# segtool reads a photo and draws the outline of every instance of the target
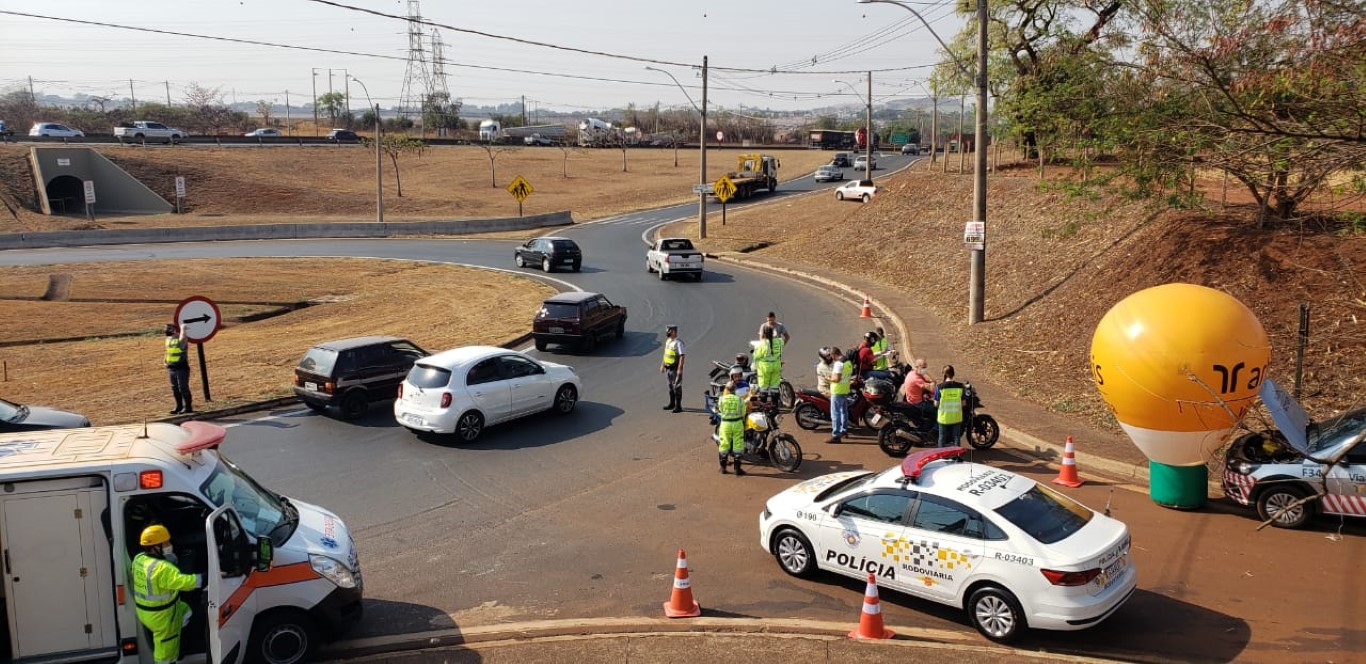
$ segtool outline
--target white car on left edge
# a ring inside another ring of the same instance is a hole
[[[415,432],[454,433],[464,442],[471,442],[478,438],[485,427],[547,410],[563,415],[573,412],[581,392],[581,381],[572,367],[538,360],[518,351],[486,346],[468,346],[445,351],[417,360],[400,386],[394,405],[395,418],[399,424]]]
[[[879,473],[859,471],[831,474],[802,482],[769,499],[760,517],[760,543],[787,573],[804,578],[821,569],[860,579],[872,572],[884,587],[964,609],[973,626],[991,641],[1010,642],[1028,628],[1077,631],[1100,623],[1120,607],[1136,589],[1137,572],[1129,556],[1131,540],[1126,524],[1094,511],[1026,477],[981,464],[961,462],[962,448],[929,449],[906,457],[902,464]]]

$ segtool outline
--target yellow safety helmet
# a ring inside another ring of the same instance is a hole
[[[170,534],[166,527],[158,524],[146,527],[141,533],[140,542],[141,546],[154,546],[162,544],[170,540]]]

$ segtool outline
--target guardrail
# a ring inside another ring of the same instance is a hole
[[[231,146],[248,145],[271,146],[332,146],[361,145],[359,140],[348,140],[338,141],[319,136],[252,137],[242,136],[192,136],[168,142],[163,139],[151,139],[125,140],[111,135],[93,134],[82,138],[70,138],[15,136],[8,137],[4,142],[18,143],[78,145],[122,145],[151,146],[198,145]],[[803,144],[757,144],[749,145],[708,143],[709,149],[768,151],[793,150],[807,150],[812,149]],[[429,146],[483,145],[483,142],[464,139],[429,137],[422,140]],[[674,149],[673,145],[642,144],[629,146],[633,149]],[[698,143],[679,143],[677,149],[682,150],[698,150]],[[509,143],[497,143],[501,146],[536,148],[547,146],[525,146],[519,141]],[[600,146],[595,149],[616,149],[616,146]]]

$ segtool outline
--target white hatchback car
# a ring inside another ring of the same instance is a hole
[[[1099,623],[1120,607],[1136,589],[1137,572],[1129,558],[1130,535],[1124,523],[1096,512],[1026,477],[981,464],[958,462],[964,448],[929,449],[907,456],[901,465],[879,473],[843,472],[807,480],[769,499],[760,517],[760,543],[789,575],[809,576],[819,568],[855,578],[876,574],[879,585],[963,609],[973,626],[991,641],[1009,642],[1028,628],[1077,631]]]
[[[418,360],[400,386],[394,405],[395,418],[399,424],[415,432],[454,433],[464,442],[471,442],[478,438],[485,427],[546,410],[565,415],[573,411],[581,393],[580,379],[571,367],[538,360],[520,352],[490,346],[468,346],[445,351]]]
[[[855,180],[842,185],[835,190],[835,196],[837,200],[857,200],[866,203],[874,197],[880,189],[872,180]]]
[[[84,133],[80,130],[56,123],[43,123],[39,122],[34,124],[29,131],[29,137],[51,137],[80,138],[84,137]]]

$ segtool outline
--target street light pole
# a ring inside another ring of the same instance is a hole
[[[984,229],[987,219],[987,155],[982,142],[987,128],[987,88],[988,22],[987,0],[976,0],[977,20],[977,60],[975,73],[959,60],[919,12],[907,4],[898,0],[858,0],[860,4],[882,3],[899,6],[916,16],[938,42],[964,75],[973,75],[976,86],[977,104],[975,120],[975,139],[973,221],[982,223]],[[970,250],[969,324],[980,323],[984,317],[986,248],[985,230],[981,236],[981,242]]]
[[[382,154],[381,150],[382,138],[382,121],[379,105],[373,103],[368,91],[368,87],[359,79],[349,75],[347,80],[355,80],[362,88],[367,98],[367,102],[371,102],[375,113],[375,138],[376,178],[376,223],[383,223]]]
[[[867,95],[865,107],[866,111],[865,140],[865,180],[872,180],[872,146],[873,142],[872,119],[872,74],[870,70],[867,81]],[[837,79],[832,82],[843,84],[849,88],[858,96],[858,90],[851,83]]]
[[[706,153],[707,138],[706,117],[708,57],[704,55],[702,69],[702,102],[700,107],[692,99],[685,88],[681,84],[670,72],[647,65],[645,69],[663,73],[671,78],[675,84],[693,106],[700,114],[700,166],[699,185],[707,185]],[[702,190],[699,194],[699,238],[704,240],[707,236],[706,205],[707,193]]]

